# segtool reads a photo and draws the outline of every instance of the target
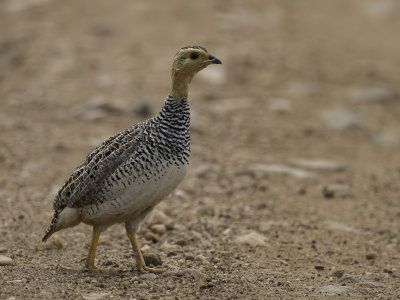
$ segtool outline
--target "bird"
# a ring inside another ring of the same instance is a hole
[[[78,225],[82,222],[92,226],[92,237],[86,261],[86,268],[96,271],[95,258],[100,234],[113,224],[124,223],[127,235],[131,244],[138,272],[162,272],[162,269],[149,267],[145,264],[137,238],[137,233],[142,222],[158,203],[173,191],[182,180],[189,164],[190,144],[190,120],[189,87],[194,75],[211,64],[222,64],[221,60],[212,55],[202,46],[187,46],[180,49],[173,58],[171,75],[172,83],[171,90],[158,114],[151,118],[136,124],[108,138],[92,151],[75,170],[58,191],[53,202],[54,215],[42,239],[44,243],[51,235],[60,230]]]

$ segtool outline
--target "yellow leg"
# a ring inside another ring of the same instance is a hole
[[[100,235],[100,232],[98,228],[94,226],[93,225],[92,239],[88,254],[87,260],[86,263],[86,267],[91,270],[96,270],[97,268],[94,264],[95,260],[96,252],[99,239]]]
[[[126,231],[131,243],[134,254],[136,261],[136,265],[137,269],[141,272],[148,271],[148,272],[159,273],[164,271],[162,269],[158,269],[147,267],[144,261],[138,242],[136,237],[136,233],[135,231],[131,229],[127,229]]]

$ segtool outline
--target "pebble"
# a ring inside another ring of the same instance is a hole
[[[155,209],[151,215],[148,220],[148,222],[150,225],[159,224],[163,224],[166,226],[167,226],[172,223],[171,219],[163,212],[161,210]]]
[[[140,279],[145,280],[155,280],[157,277],[157,275],[153,273],[144,273],[146,274],[142,274],[140,277]]]
[[[371,260],[373,260],[377,258],[377,254],[373,253],[370,253],[366,254],[366,259]]]
[[[208,174],[212,173],[212,169],[211,165],[207,164],[203,164],[197,167],[192,170],[192,175],[193,173],[195,177],[200,178],[205,178]]]
[[[165,253],[176,252],[177,248],[177,247],[165,241],[160,247],[161,250]]]
[[[142,252],[146,252],[150,250],[152,248],[148,245],[144,245],[141,249]]]
[[[144,233],[144,237],[145,239],[153,242],[154,243],[158,242],[158,240],[157,236],[156,236],[151,232],[148,231]]]
[[[292,111],[292,104],[290,100],[286,99],[272,99],[269,104],[269,109],[274,112],[282,114],[284,113],[288,113]]]
[[[328,295],[338,295],[352,292],[354,289],[352,287],[348,286],[327,285],[323,286],[322,286],[315,289],[316,292],[319,292],[324,293]]]
[[[332,275],[332,276],[337,278],[341,278],[344,274],[345,273],[344,270],[337,270],[333,272]]]
[[[104,118],[110,113],[117,114],[122,114],[126,110],[125,106],[116,103],[116,101],[108,101],[102,97],[97,97],[87,102],[79,105],[72,108],[72,116],[75,118],[79,118],[91,121],[93,121]]]
[[[45,243],[41,243],[41,242],[35,246],[35,250],[37,251],[50,250],[56,249],[55,250],[63,249],[65,246],[65,241],[60,238],[56,236],[54,236],[46,242]]]
[[[294,159],[289,159],[288,163],[293,166],[303,168],[325,171],[332,171],[341,172],[345,170],[346,166],[343,164],[334,161],[319,159],[312,159],[292,158]]]
[[[108,36],[113,34],[114,30],[113,26],[111,24],[103,22],[102,22],[94,25],[92,29],[93,34],[97,35],[98,36]]]
[[[186,255],[185,258],[186,260],[190,260],[191,261],[195,260],[195,257],[192,255]]]
[[[315,269],[319,271],[321,271],[325,269],[325,267],[320,265],[318,265],[314,266]]]
[[[216,264],[220,263],[220,259],[216,257],[215,256],[212,260],[212,262]]]
[[[258,228],[261,232],[267,232],[274,228],[280,228],[284,226],[280,223],[275,221],[270,220],[272,221],[261,222]]]
[[[159,254],[151,253],[143,253],[143,257],[145,262],[147,266],[151,265],[155,266],[159,266],[162,265],[162,261],[160,256]]]
[[[202,263],[207,262],[206,257],[202,255],[197,255],[194,259],[195,262],[199,262]]]
[[[331,109],[332,110],[322,112],[322,117],[328,127],[332,129],[338,129],[359,128],[363,128],[364,125],[358,115],[349,109],[342,107]]]
[[[13,265],[13,261],[10,257],[4,256],[0,256],[0,266],[2,266]]]
[[[245,235],[238,237],[235,241],[235,243],[243,245],[258,246],[266,246],[266,244],[267,238],[264,236],[260,234],[255,232],[252,232]]]
[[[7,248],[6,248],[2,246],[0,246],[0,253],[4,253],[7,252]]]
[[[111,298],[110,296],[111,294],[112,293],[108,292],[99,293],[94,292],[87,295],[83,296],[83,299],[86,300],[98,300],[102,299]]]
[[[242,172],[245,171],[248,173],[251,172],[262,172],[269,173],[284,174],[299,178],[305,178],[316,179],[319,177],[317,174],[313,173],[300,169],[287,166],[283,165],[267,164],[253,164],[245,168]]]
[[[334,230],[340,230],[350,232],[358,232],[358,230],[341,222],[331,221],[329,221],[328,224],[329,227]]]
[[[378,1],[363,1],[362,3],[364,7],[365,12],[369,15],[373,17],[377,17],[386,20],[391,17],[398,17],[399,7],[400,9],[398,0],[380,0]]]
[[[344,276],[343,276],[337,281],[341,283],[346,281],[355,282],[355,283],[360,281],[358,279],[348,275]]]
[[[392,145],[396,145],[400,144],[400,136],[390,133],[386,132],[384,133],[379,133],[374,135],[373,138],[374,142],[379,144]]]
[[[167,231],[166,226],[163,224],[155,224],[151,226],[151,230],[155,233],[162,235],[166,233]]]
[[[388,101],[397,100],[399,99],[397,92],[391,89],[383,87],[375,86],[366,86],[364,87],[360,87],[354,88],[349,92],[349,96],[351,100],[355,103],[383,103]]]
[[[322,192],[323,196],[328,199],[330,198],[334,198],[335,196],[346,197],[351,196],[350,190],[349,186],[345,185],[336,184],[332,184],[323,187]]]
[[[170,270],[163,273],[164,278],[165,277],[172,276],[182,277],[185,276],[189,276],[194,279],[199,280],[205,280],[207,277],[207,275],[195,269],[183,269],[181,270]]]
[[[5,7],[1,9],[3,9],[8,12],[18,12],[33,7],[37,7],[42,5],[49,1],[50,0],[25,0],[23,1],[6,1],[1,5]]]
[[[360,284],[361,286],[369,288],[377,288],[382,287],[382,284],[377,282],[371,281],[361,281]]]

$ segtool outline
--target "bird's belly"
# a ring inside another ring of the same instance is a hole
[[[186,172],[187,164],[176,166],[173,164],[168,167],[155,173],[147,178],[139,178],[127,185],[125,181],[116,182],[114,188],[115,193],[111,190],[109,194],[109,200],[97,205],[88,207],[82,210],[82,220],[86,223],[96,225],[109,225],[126,221],[131,220],[140,215],[147,209],[156,205],[172,191],[181,182]]]

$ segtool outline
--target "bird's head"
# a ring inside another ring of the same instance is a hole
[[[204,47],[198,46],[188,46],[180,49],[176,54],[174,58],[173,63],[172,69],[173,73],[179,73],[184,74],[188,76],[194,76],[198,72],[206,67],[211,64],[221,64],[221,61],[217,58],[210,54],[208,52]]]
[[[188,97],[189,85],[195,74],[205,68],[209,65],[214,64],[221,64],[221,61],[217,58],[210,54],[208,52],[204,47],[198,46],[188,46],[180,49],[176,54],[173,60],[172,69],[172,88],[171,95],[179,102],[182,97]]]

